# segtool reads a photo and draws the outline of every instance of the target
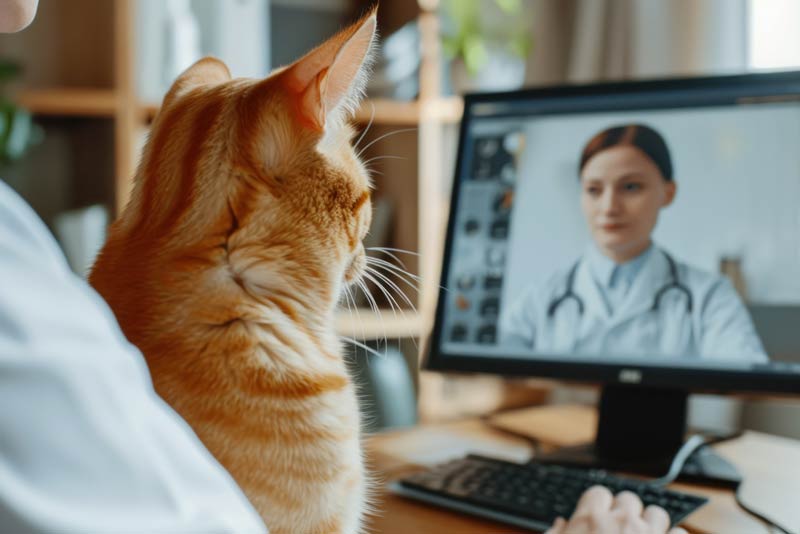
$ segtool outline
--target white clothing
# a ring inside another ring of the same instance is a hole
[[[622,264],[618,264],[601,253],[595,246],[591,246],[586,254],[585,260],[587,263],[594,282],[598,285],[600,295],[610,315],[616,310],[623,306],[626,298],[636,278],[649,257],[656,250],[652,244],[648,249],[637,257]]]
[[[204,447],[191,429],[153,390],[146,364],[138,350],[126,341],[106,303],[82,280],[71,273],[52,236],[34,213],[10,188],[0,181],[0,532],[148,532],[181,533],[224,532],[266,532],[265,525],[231,477]]]
[[[575,274],[573,290],[578,299],[568,298],[561,301],[552,314],[547,313],[552,306],[567,290],[568,269],[558,273],[542,286],[527,288],[502,318],[500,328],[501,342],[527,346],[540,353],[617,356],[704,358],[736,362],[766,362],[767,357],[748,313],[732,285],[726,277],[700,270],[676,261],[678,282],[691,293],[692,308],[689,312],[688,295],[674,287],[662,294],[657,310],[652,309],[658,292],[671,282],[669,263],[664,251],[653,245],[643,254],[639,265],[622,265],[622,273],[600,264],[589,253],[579,260]],[[599,278],[606,278],[609,286],[620,276],[625,290],[615,295],[604,294],[607,289]],[[578,301],[583,303],[583,314],[579,310]]]

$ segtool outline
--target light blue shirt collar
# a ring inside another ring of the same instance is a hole
[[[619,265],[603,254],[594,244],[590,246],[586,256],[588,265],[593,278],[600,288],[614,288],[619,286],[630,287],[650,255],[653,254],[654,246],[652,243],[645,251],[635,258]]]

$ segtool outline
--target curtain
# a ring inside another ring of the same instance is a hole
[[[565,82],[581,82],[744,71],[747,65],[747,0],[529,0],[527,8],[533,20],[534,49],[528,60],[526,81],[529,86]]]

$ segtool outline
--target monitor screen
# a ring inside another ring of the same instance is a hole
[[[676,83],[666,88],[656,83],[574,91],[478,96],[466,103],[434,344],[437,355],[482,358],[749,371],[755,368],[800,374],[800,326],[800,75],[781,85]]]

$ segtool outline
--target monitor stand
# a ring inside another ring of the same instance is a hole
[[[605,386],[602,391],[599,407],[599,417],[595,442],[591,445],[575,447],[566,447],[549,454],[537,456],[536,461],[547,462],[636,473],[659,477],[667,473],[673,456],[683,444],[686,433],[687,403],[688,393],[682,390],[621,386]],[[736,487],[741,481],[741,477],[735,467],[708,447],[702,447],[690,457],[680,475],[679,480],[725,487]]]

